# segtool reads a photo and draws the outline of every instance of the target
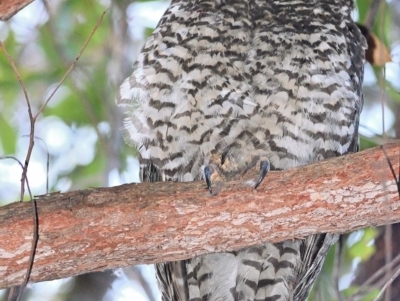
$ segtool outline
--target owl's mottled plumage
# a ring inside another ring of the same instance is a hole
[[[356,151],[358,142],[358,123],[362,104],[361,83],[362,85],[365,41],[351,18],[352,0],[173,0],[151,37],[147,41],[138,59],[133,73],[121,86],[117,101],[126,111],[125,136],[127,142],[138,148],[142,168],[141,174],[143,181],[161,181],[165,180],[188,181],[204,179],[203,168],[210,164],[217,164],[226,179],[235,178],[257,162],[263,156],[271,161],[271,169],[285,169]],[[327,234],[310,236],[304,240],[287,241],[276,244],[267,243],[235,252],[211,254],[183,261],[157,265],[157,274],[164,301],[246,300],[275,301],[305,299],[322,265],[328,249],[337,239],[337,235]]]

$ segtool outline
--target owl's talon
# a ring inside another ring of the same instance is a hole
[[[209,190],[210,194],[212,194],[211,177],[211,176],[214,171],[213,167],[209,165],[206,165],[204,169],[204,174],[208,190]]]
[[[206,181],[207,187],[211,195],[216,194],[216,191],[213,191],[212,187],[214,182],[214,184],[219,182],[224,181],[224,178],[220,171],[219,167],[214,163],[210,163],[204,167],[204,177]]]
[[[260,160],[260,172],[259,177],[255,185],[254,189],[256,189],[263,180],[268,172],[269,172],[270,168],[270,162],[268,158],[262,158],[264,159]]]

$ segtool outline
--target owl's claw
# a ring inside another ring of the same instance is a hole
[[[204,177],[206,181],[207,187],[211,195],[212,193],[213,195],[212,184],[213,183],[217,183],[225,180],[224,179],[224,178],[220,171],[219,167],[214,163],[210,163],[204,167]]]
[[[209,190],[210,194],[212,194],[211,177],[212,174],[214,170],[212,166],[210,165],[206,165],[204,169],[204,174],[208,190]]]
[[[263,180],[267,173],[269,172],[270,168],[270,162],[268,158],[264,158],[260,160],[260,172],[259,177],[255,185],[254,189],[256,189]]]

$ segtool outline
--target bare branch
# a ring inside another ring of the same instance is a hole
[[[359,300],[361,296],[365,295],[378,287],[383,287],[385,283],[389,281],[390,280],[386,277],[388,266],[389,264],[390,266],[391,270],[400,268],[400,254],[398,254],[388,265],[384,265],[379,269],[372,275],[362,284],[358,287],[356,292],[354,292],[352,296],[346,299],[350,301]]]
[[[400,275],[400,270],[399,268],[396,272],[384,286],[381,290],[377,297],[373,300],[376,301],[378,301],[382,299],[383,295],[385,292],[385,290],[387,290],[395,279]]]
[[[249,178],[214,186],[220,190],[217,196],[210,196],[204,182],[178,183],[167,182],[155,183],[129,184],[111,188],[96,188],[65,193],[55,193],[37,198],[39,225],[39,240],[30,281],[44,281],[83,273],[139,264],[183,259],[206,253],[239,249],[257,243],[269,241],[273,242],[304,237],[311,234],[332,232],[343,233],[370,226],[388,224],[400,221],[400,203],[396,184],[381,148],[377,147],[360,153],[326,160],[315,164],[284,171],[271,172],[256,191],[247,185]],[[0,241],[8,242],[0,245],[0,288],[21,283],[29,255],[32,227],[31,214],[28,203],[15,203],[0,208]],[[400,148],[400,140],[385,145],[386,154],[396,169],[399,163],[397,159]],[[257,178],[258,172],[254,169],[250,179]]]
[[[12,58],[8,53],[3,43],[0,40],[0,47],[4,52],[22,89],[24,94],[27,105],[28,113],[30,124],[30,136],[29,134],[30,140],[29,145],[22,172],[21,180],[20,201],[21,203],[24,197],[25,191],[25,180],[27,176],[28,165],[30,160],[31,155],[34,144],[33,135],[34,137],[34,130],[35,120],[33,117],[32,110],[29,99],[27,91],[24,85],[18,70]]]
[[[38,111],[34,117],[35,120],[40,114],[54,95],[65,80],[73,69],[80,58],[97,29],[100,25],[103,19],[105,14],[108,12],[109,8],[107,8],[102,14],[93,28],[91,32],[86,40],[84,44],[81,48],[78,54],[73,63],[72,63],[67,71],[57,85],[55,89],[54,89],[40,109]]]
[[[9,290],[7,300],[11,301],[16,299],[18,301],[21,299],[23,290],[24,290],[29,280],[30,274],[34,261],[34,257],[36,252],[36,248],[38,240],[38,217],[37,212],[36,201],[32,195],[27,177],[26,176],[23,183],[26,183],[30,198],[30,203],[31,201],[33,212],[33,235],[30,252],[28,264],[28,268],[24,277],[22,285],[18,287],[14,287]],[[27,164],[23,165],[18,159],[12,156],[3,156],[5,157],[0,157],[0,159],[12,159],[19,163],[23,171],[24,171]]]

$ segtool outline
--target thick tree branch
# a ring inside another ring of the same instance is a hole
[[[14,15],[23,8],[35,0],[0,0],[0,21],[5,21],[12,17]]]
[[[257,190],[253,190],[246,182],[249,178],[220,185],[218,195],[210,196],[204,182],[182,183],[154,183],[130,184],[109,188],[99,188],[40,196],[37,200],[39,223],[39,240],[31,277],[31,281],[41,281],[65,277],[88,272],[132,265],[182,259],[205,253],[237,249],[267,241],[274,242],[303,237],[311,234],[330,232],[347,232],[373,225],[389,224],[400,221],[400,202],[397,188],[382,149],[378,147],[363,152],[333,159],[286,171],[270,172]],[[15,203],[0,208],[0,288],[16,285],[22,281],[29,256],[33,229],[31,206],[27,203]],[[384,146],[395,170],[399,169],[400,140]],[[256,170],[252,176],[256,178]]]

